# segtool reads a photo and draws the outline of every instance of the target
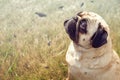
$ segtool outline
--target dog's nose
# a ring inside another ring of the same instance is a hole
[[[76,16],[74,17],[73,17],[70,19],[65,20],[64,23],[64,27],[69,20],[74,20],[76,23],[78,21],[78,17]]]

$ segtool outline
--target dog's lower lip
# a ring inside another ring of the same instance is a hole
[[[85,47],[80,44],[76,44],[79,46],[85,49],[89,49],[93,47]]]

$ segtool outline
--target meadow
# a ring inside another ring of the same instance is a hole
[[[64,24],[65,19],[69,18],[73,16],[77,13],[81,11],[90,11],[95,12],[102,16],[106,21],[110,27],[111,32],[111,36],[113,44],[113,48],[117,51],[118,54],[120,54],[120,10],[120,1],[118,0],[108,0],[110,1],[104,0],[55,0],[0,0],[0,80],[64,80],[67,76],[67,64],[65,60],[65,56],[70,40],[64,29],[63,22]]]

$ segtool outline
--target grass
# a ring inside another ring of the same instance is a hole
[[[120,20],[119,15],[120,17],[120,11],[119,6],[120,8],[119,0],[109,0],[109,4],[107,1],[103,0],[100,1],[90,0],[59,0],[28,0],[0,0],[0,80],[64,80],[67,76],[67,65],[65,59],[65,54],[70,41],[66,33],[65,32],[63,25],[64,20],[70,17],[75,15],[77,12],[85,10],[86,11],[92,11],[97,13],[101,15],[107,22],[110,26],[111,31],[111,35],[113,43],[113,47],[120,55],[120,33],[119,28],[120,30],[120,23],[119,25]],[[34,13],[41,12],[46,14],[48,16],[44,17],[40,17]],[[64,7],[60,9],[59,6],[64,6]]]

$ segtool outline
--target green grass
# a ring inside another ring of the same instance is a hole
[[[62,0],[13,0],[0,0],[0,80],[64,80],[67,76],[67,65],[65,59],[65,54],[67,50],[70,41],[64,29],[63,24],[64,20],[75,15],[77,12],[85,10],[86,11],[92,11],[97,13],[101,15],[107,22],[110,26],[111,31],[111,35],[113,43],[113,47],[120,55],[120,33],[119,28],[120,30],[120,23],[119,25],[120,20],[119,15],[120,17],[120,11],[119,6],[120,8],[119,0],[109,0],[109,2],[108,2],[104,0],[97,1],[93,0]],[[34,13],[36,12],[42,12],[48,15],[46,16],[48,17],[40,17]],[[63,9],[58,9],[59,6],[64,6]],[[80,6],[83,2],[84,6]]]

